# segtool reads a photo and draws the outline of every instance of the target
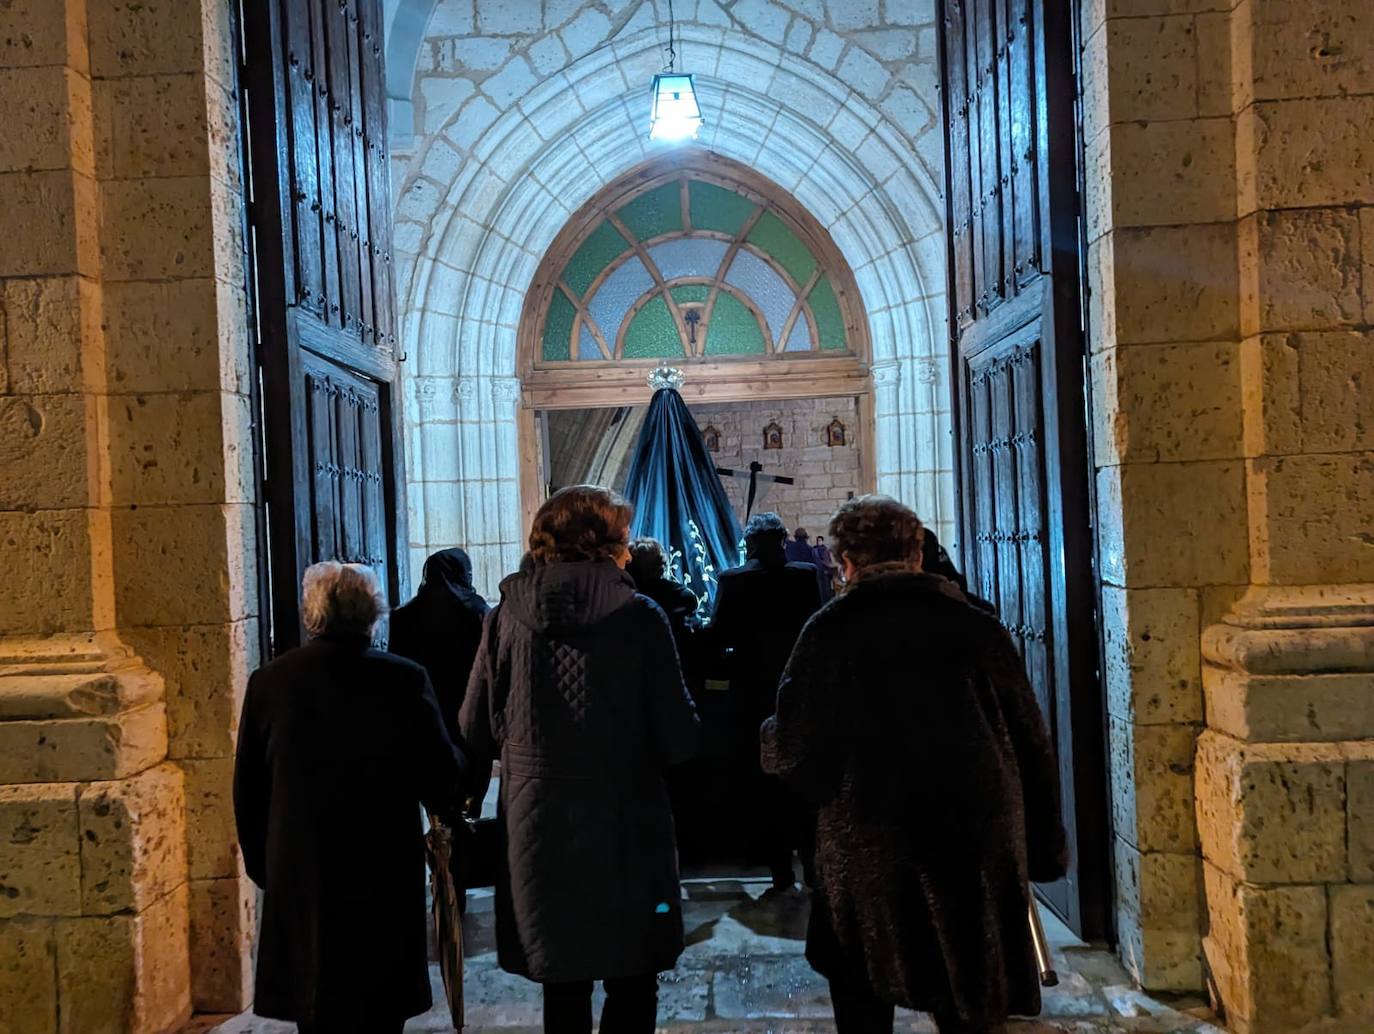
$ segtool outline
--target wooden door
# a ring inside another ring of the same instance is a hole
[[[305,566],[327,558],[375,567],[394,603],[406,593],[404,505],[392,265],[381,0],[241,0],[244,105],[251,174],[249,221],[264,426],[271,646],[277,652],[300,642],[299,585]]]
[[[1110,842],[1104,752],[1104,710],[1099,678],[1090,470],[1085,431],[1085,355],[1082,325],[1074,5],[1053,0],[942,0],[943,99],[947,128],[947,204],[950,314],[963,537],[971,587],[995,603],[1023,654],[1059,754],[1064,809],[1073,856],[1068,878],[1039,890],[1044,900],[1082,937],[1110,937]]]

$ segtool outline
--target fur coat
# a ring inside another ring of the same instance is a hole
[[[806,954],[817,971],[832,979],[868,986],[883,1000],[918,1010],[960,1017],[974,1027],[1040,1011],[1039,985],[1027,920],[1028,880],[1051,881],[1064,874],[1067,858],[1055,758],[1044,719],[1011,638],[993,616],[971,606],[953,583],[934,575],[903,569],[869,572],[807,623],[781,681],[776,714],[763,727],[763,763],[795,792],[819,804],[816,889]]]

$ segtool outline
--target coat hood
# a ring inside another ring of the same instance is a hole
[[[635,585],[631,577],[609,560],[540,565],[509,577],[501,583],[502,606],[524,625],[539,633],[569,633],[591,628],[630,602],[636,595]]]

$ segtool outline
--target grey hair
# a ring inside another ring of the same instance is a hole
[[[364,565],[326,561],[309,566],[303,575],[302,594],[302,619],[308,635],[313,638],[328,634],[371,638],[376,625],[387,612],[387,604],[374,569]]]

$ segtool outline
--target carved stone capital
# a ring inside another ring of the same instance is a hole
[[[901,364],[895,361],[875,364],[871,367],[871,374],[875,387],[895,386],[899,384],[901,379]]]

